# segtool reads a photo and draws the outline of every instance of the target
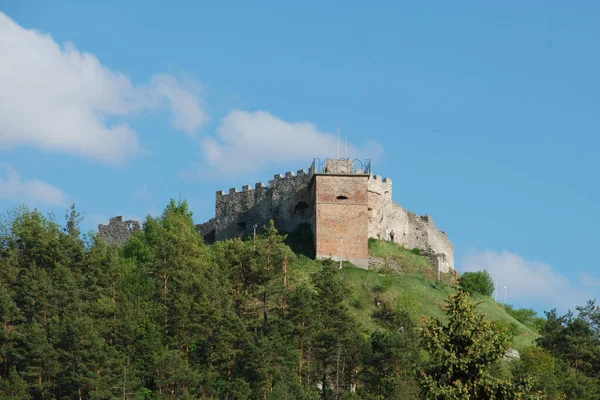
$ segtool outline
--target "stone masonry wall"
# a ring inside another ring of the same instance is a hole
[[[233,237],[247,235],[253,233],[253,226],[257,224],[257,231],[268,225],[270,219],[274,220],[279,231],[291,232],[301,223],[313,224],[314,210],[310,185],[310,175],[303,170],[299,170],[296,174],[288,171],[284,176],[276,174],[266,187],[263,183],[256,183],[253,189],[250,185],[242,187],[241,191],[235,188],[230,189],[228,195],[221,191],[216,193],[215,218],[206,223],[197,226],[198,230],[207,238],[213,231],[215,240],[222,240]]]
[[[392,184],[391,179],[387,178],[382,179],[378,174],[370,177],[368,184],[368,202],[369,224],[369,237],[383,239],[385,238],[385,232],[387,221],[387,210],[392,203]]]
[[[332,172],[316,174],[302,170],[275,176],[266,186],[262,183],[257,183],[253,186],[243,186],[241,191],[232,187],[227,194],[222,191],[216,193],[215,217],[203,224],[196,225],[198,230],[208,243],[238,236],[251,235],[255,224],[258,232],[273,219],[278,230],[291,233],[300,223],[308,223],[314,232],[317,256],[339,259],[339,235],[343,236],[343,257],[359,266],[367,267],[361,261],[367,259],[369,237],[384,239],[386,230],[395,232],[394,241],[408,248],[417,248],[444,272],[454,268],[454,247],[446,233],[438,229],[430,215],[418,216],[392,201],[392,179],[352,171],[352,167],[345,173],[338,171],[349,162],[345,160],[333,160],[339,162],[329,162],[327,166]],[[110,219],[109,225],[99,225],[99,237],[105,238],[108,243],[124,243],[140,226],[138,221],[123,221],[122,216]],[[348,199],[337,199],[343,195]]]
[[[443,273],[454,267],[454,248],[446,233],[437,228],[432,218],[428,216],[419,216],[412,212],[406,210],[398,204],[392,201],[392,184],[389,178],[382,179],[376,175],[369,181],[368,189],[369,193],[369,237],[384,239],[386,235],[386,229],[395,233],[394,241],[408,248],[418,248],[422,250],[434,265],[438,265]]]
[[[352,262],[356,265],[364,268],[368,268],[368,217],[367,208],[368,196],[367,187],[368,175],[339,175],[319,174],[315,176],[316,212],[315,248],[317,258],[330,258],[340,261],[340,244],[342,248],[342,258]],[[343,240],[339,241],[341,235]]]
[[[131,220],[124,221],[122,216],[117,216],[110,219],[108,225],[98,224],[98,238],[105,240],[109,244],[121,244],[126,243],[136,230],[140,230],[140,222]]]

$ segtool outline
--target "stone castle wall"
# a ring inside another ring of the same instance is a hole
[[[439,230],[430,216],[420,216],[405,209],[392,201],[392,181],[388,178],[382,178],[375,174],[368,182],[369,200],[369,237],[381,239],[386,239],[386,228],[389,234],[393,229],[395,235],[393,240],[409,249],[416,248],[422,249],[434,265],[438,265],[443,273],[454,267],[454,247],[445,232]]]
[[[132,220],[123,221],[123,216],[117,216],[110,219],[108,225],[99,224],[98,229],[98,237],[103,239],[109,244],[120,244],[126,242],[134,232],[140,229],[140,222]]]
[[[392,201],[392,179],[350,170],[341,174],[327,171],[338,171],[346,165],[340,160],[333,160],[323,173],[315,173],[302,170],[275,176],[266,186],[262,183],[257,183],[253,186],[243,186],[241,190],[232,187],[228,193],[216,192],[215,217],[203,224],[196,225],[198,230],[208,242],[253,234],[254,224],[259,232],[273,219],[278,230],[290,233],[303,222],[309,224],[315,237],[315,249],[318,257],[331,257],[339,260],[339,236],[343,235],[343,257],[362,267],[367,257],[369,237],[383,239],[393,230],[395,234],[394,241],[408,248],[418,248],[445,273],[454,267],[454,248],[446,233],[438,229],[430,215],[418,216]],[[122,217],[111,218],[109,225],[99,225],[99,236],[106,238],[109,243],[121,243],[127,240],[140,225],[135,221],[123,221]]]
[[[230,189],[228,194],[217,192],[215,218],[205,224],[199,225],[199,230],[206,236],[219,240],[251,233],[254,223],[261,229],[271,219],[276,220],[276,226],[280,231],[291,232],[301,223],[309,223],[315,236],[315,249],[318,257],[330,257],[339,260],[339,235],[345,236],[343,247],[349,249],[344,259],[351,259],[362,266],[367,244],[362,232],[362,216],[366,211],[366,237],[385,239],[393,229],[395,234],[394,241],[408,248],[419,248],[443,273],[454,267],[454,248],[446,233],[438,229],[430,216],[420,216],[403,208],[392,200],[392,180],[378,175],[363,175],[361,171],[349,171],[342,174],[331,173],[313,174],[309,169],[309,173],[300,170],[296,175],[289,171],[285,176],[276,175],[266,188],[261,182],[256,184],[254,190],[245,185],[241,191]],[[347,194],[360,192],[353,179],[362,175],[366,179],[366,203],[356,204],[350,199],[354,194],[346,196],[347,200],[340,202],[335,198],[345,190]],[[336,171],[344,166],[335,164],[335,159],[330,168]],[[315,192],[315,186],[323,188],[318,196]],[[215,232],[213,237],[208,232]]]
[[[311,182],[311,175],[304,170],[299,170],[296,174],[287,171],[285,175],[275,175],[273,180],[269,181],[267,187],[262,183],[256,183],[253,188],[249,185],[243,186],[241,191],[235,188],[230,189],[228,195],[222,191],[216,192],[215,217],[206,223],[198,225],[198,229],[207,239],[221,240],[233,237],[246,235],[253,233],[253,226],[257,224],[257,230],[261,230],[273,219],[278,230],[291,233],[300,223],[307,223],[314,227],[314,214],[315,210]]]

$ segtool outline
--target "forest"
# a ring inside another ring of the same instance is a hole
[[[350,287],[335,263],[325,260],[306,278],[299,272],[303,255],[295,253],[271,222],[257,238],[227,240],[208,246],[197,232],[186,201],[171,201],[159,217],[148,216],[141,229],[123,246],[108,246],[93,233],[80,232],[81,216],[73,205],[67,212],[64,222],[57,222],[55,216],[21,207],[6,212],[0,220],[0,399],[300,399],[578,399],[600,399],[600,309],[593,300],[562,316],[552,309],[541,319],[527,310],[505,310],[538,333],[533,345],[520,349],[518,358],[505,357],[514,336],[510,329],[489,322],[468,290],[456,284],[444,307],[445,320],[415,314],[396,302],[378,304],[367,328],[349,310]]]

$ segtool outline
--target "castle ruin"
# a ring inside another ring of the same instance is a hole
[[[110,218],[108,225],[98,224],[98,236],[104,239],[110,245],[125,243],[135,231],[140,229],[140,224],[138,221],[130,220],[124,220],[122,215]]]
[[[256,228],[259,232],[272,218],[278,231],[290,233],[304,223],[311,227],[316,258],[331,258],[337,261],[341,259],[349,261],[362,268],[368,268],[368,238],[391,240],[394,231],[393,241],[410,249],[416,248],[444,273],[454,268],[454,248],[446,233],[438,229],[430,215],[418,216],[392,201],[392,180],[371,174],[369,160],[328,159],[322,162],[316,158],[308,171],[287,172],[284,176],[278,174],[266,185],[259,183],[243,186],[241,191],[233,188],[227,193],[220,191],[216,192],[215,217],[205,223],[197,225],[197,229],[209,243],[220,240],[251,235]],[[124,221],[122,217],[113,217],[107,225],[99,225],[99,236],[111,244],[124,243],[141,225],[136,221]],[[355,163],[360,163],[362,168],[355,168]]]
[[[362,163],[358,160],[340,159],[327,159],[323,163],[316,159],[308,171],[287,172],[285,176],[277,175],[266,186],[262,183],[244,186],[240,192],[234,187],[228,193],[216,192],[215,217],[197,227],[209,242],[248,235],[268,224],[270,219],[274,220],[277,229],[284,232],[292,232],[302,224],[308,224],[312,230],[317,259],[331,258],[337,261],[341,258],[363,268],[368,268],[368,238],[388,239],[393,230],[394,241],[410,249],[417,248],[445,273],[454,268],[454,248],[446,233],[438,229],[430,216],[418,216],[392,201],[392,180],[371,174],[369,160]],[[354,165],[357,160],[364,169],[355,169]]]

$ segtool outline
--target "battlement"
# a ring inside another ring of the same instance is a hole
[[[311,176],[311,169],[307,172],[304,168],[295,172],[291,171],[288,171],[283,174],[275,174],[273,180],[269,180],[267,185],[261,182],[255,183],[254,188],[250,185],[244,185],[240,191],[238,188],[230,188],[227,193],[222,190],[216,191],[216,196],[219,197],[234,195],[247,192],[252,192],[256,190],[260,190],[271,189],[277,186],[287,180],[292,180],[300,178],[305,179]]]
[[[267,185],[261,182],[255,183],[254,188],[250,185],[246,185],[242,186],[241,190],[237,188],[230,188],[227,192],[220,190],[215,193],[217,197],[236,195],[247,192],[252,192],[256,190],[262,190],[271,189],[283,183],[287,180],[294,180],[299,178],[306,179],[313,175],[313,169],[312,167],[307,170],[302,169],[295,172],[291,171],[288,171],[283,174],[275,174],[273,179],[268,181]],[[392,179],[387,177],[383,177],[379,175],[368,174],[370,178],[370,182],[385,185],[392,185]],[[348,174],[355,175],[365,175],[366,173],[362,169],[357,169]]]
[[[382,183],[391,185],[392,183],[392,182],[391,178],[385,177],[383,178],[379,175],[371,175],[370,178],[370,180],[372,180],[376,182],[380,182]]]
[[[452,270],[454,262],[454,247],[447,233],[438,229],[432,217],[428,215],[419,215],[404,209],[392,200],[392,179],[371,173],[370,160],[330,159],[315,159],[308,170],[288,171],[283,174],[276,174],[266,185],[262,182],[216,191],[215,217],[196,227],[207,243],[251,235],[256,227],[260,229],[273,220],[277,229],[283,232],[292,232],[302,224],[308,224],[313,232],[316,257],[335,257],[339,249],[339,236],[343,234],[345,259],[365,268],[368,263],[368,238],[392,240],[409,248],[418,248],[443,271]],[[141,226],[137,221],[125,221],[121,215],[110,219],[109,225],[99,225],[99,236],[111,243],[125,243]]]
[[[288,171],[283,174],[275,174],[273,179],[268,181],[267,185],[261,182],[255,183],[254,187],[247,185],[242,186],[241,190],[237,188],[231,188],[226,192],[222,190],[217,191],[216,194],[217,198],[246,194],[249,192],[262,191],[274,188],[291,180],[295,181],[299,179],[304,180],[308,180],[313,174],[313,169],[312,167],[307,170],[302,169],[295,172],[291,171]],[[368,173],[369,177],[369,184],[372,185],[374,184],[380,187],[392,186],[392,179],[390,178],[375,174],[375,175]],[[362,169],[357,169],[348,173],[352,175],[368,175]]]

